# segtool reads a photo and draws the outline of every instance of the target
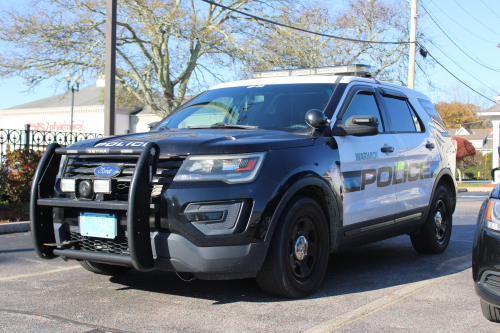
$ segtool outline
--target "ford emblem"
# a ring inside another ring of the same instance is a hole
[[[118,176],[121,172],[122,171],[119,167],[112,165],[103,165],[94,169],[94,173],[96,176],[109,178]]]

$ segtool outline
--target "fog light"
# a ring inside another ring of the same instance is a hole
[[[108,194],[112,192],[111,185],[111,180],[109,179],[105,179],[107,180],[94,180],[94,192],[97,193],[104,193]]]
[[[75,192],[75,180],[73,179],[61,179],[61,190],[64,192]]]
[[[242,208],[242,202],[236,201],[238,202],[217,203],[195,204],[189,204],[185,209],[184,213],[193,226],[206,235],[216,235],[229,234],[233,233]]]
[[[82,181],[81,181],[78,187],[78,191],[80,196],[84,198],[91,199],[93,196],[93,189],[92,182],[88,180],[84,180]]]

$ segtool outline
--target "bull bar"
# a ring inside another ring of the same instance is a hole
[[[112,148],[63,148],[57,143],[51,143],[42,157],[35,173],[31,189],[30,204],[30,222],[33,244],[37,255],[43,259],[53,259],[60,256],[67,259],[88,260],[113,264],[132,266],[140,271],[149,271],[155,268],[151,241],[149,220],[152,184],[152,176],[156,173],[160,150],[156,143],[149,142],[139,149],[134,147]],[[138,160],[131,179],[128,197],[128,201],[82,201],[75,199],[54,198],[54,187],[60,164],[63,155],[117,155],[138,156]],[[56,241],[54,231],[52,207],[97,208],[127,211],[127,238],[130,256],[59,248],[46,245]]]

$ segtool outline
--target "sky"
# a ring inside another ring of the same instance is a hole
[[[496,96],[500,95],[500,46],[500,12],[500,0],[418,0],[418,14],[425,14],[416,24],[433,40],[433,44],[425,43],[424,45],[431,55],[448,70],[471,87],[491,99]],[[434,103],[441,101],[449,101],[453,99],[451,92],[454,86],[459,96],[469,96],[474,101],[485,107],[495,104],[473,92],[461,84],[451,75],[437,64],[429,56],[424,60],[434,64],[428,73],[434,87],[429,86],[425,80],[417,80],[415,89],[428,95]],[[36,87],[33,91],[29,91],[22,79],[18,78],[0,79],[0,110],[52,96],[67,91],[64,84],[57,85],[56,80],[49,80]],[[345,6],[346,0],[331,0],[332,6]],[[10,4],[12,0],[0,0],[0,5]],[[83,82],[82,87],[95,84],[95,82]],[[18,4],[26,2],[28,0],[16,0]],[[422,6],[426,8],[430,15],[426,14]],[[432,21],[431,16],[437,23],[441,29]],[[394,0],[406,2],[409,0]]]

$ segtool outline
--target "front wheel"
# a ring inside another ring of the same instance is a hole
[[[420,235],[411,235],[411,241],[414,248],[417,252],[424,253],[438,254],[444,252],[450,241],[452,226],[452,200],[448,190],[445,186],[440,185],[436,189],[433,199],[429,208],[428,216],[426,221],[420,229]]]
[[[109,264],[100,263],[84,260],[83,261],[79,261],[80,265],[84,268],[89,271],[98,274],[115,276],[113,275],[121,275],[125,274],[133,268],[130,267],[113,265]]]
[[[298,197],[291,200],[283,212],[274,233],[267,256],[262,268],[258,273],[256,279],[260,287],[264,292],[281,297],[300,298],[313,294],[322,282],[326,270],[329,252],[328,233],[327,223],[323,212],[317,202],[309,198],[303,197]]]

